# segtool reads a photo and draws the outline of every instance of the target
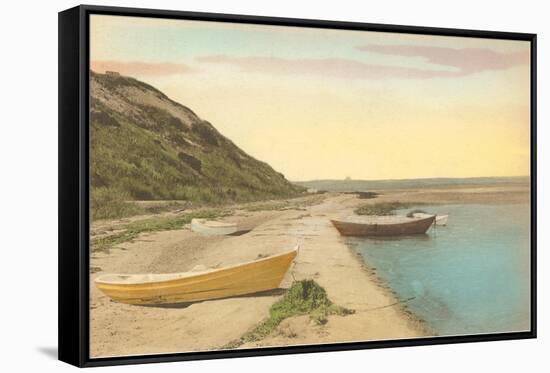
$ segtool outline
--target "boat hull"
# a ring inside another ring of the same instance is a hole
[[[363,223],[334,220],[331,220],[332,223],[342,236],[394,236],[405,235],[424,234],[434,222],[435,216],[430,216],[430,217],[392,224]]]
[[[117,302],[132,304],[169,304],[202,301],[229,297],[254,293],[278,288],[297,253],[297,249],[282,254],[263,259],[217,270],[213,270],[196,274],[185,274],[178,278],[178,274],[174,274],[172,279],[165,279],[168,275],[151,275],[147,282],[140,283],[122,283],[104,280],[100,277],[95,282],[98,289]],[[155,276],[163,280],[155,281]],[[101,276],[105,278],[109,276]]]

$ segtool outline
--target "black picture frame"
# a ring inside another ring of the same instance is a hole
[[[59,12],[59,68],[58,72],[59,88],[59,256],[59,317],[59,360],[81,367],[242,357],[395,347],[536,338],[537,323],[536,210],[536,120],[537,104],[536,65],[536,34],[377,24],[349,22],[204,13],[149,9],[126,8],[83,5]],[[531,42],[531,137],[531,326],[530,331],[495,334],[486,334],[361,342],[251,349],[97,358],[89,358],[89,216],[89,138],[88,129],[89,111],[89,18],[91,14],[114,15],[254,24],[371,31],[496,39],[519,40]]]

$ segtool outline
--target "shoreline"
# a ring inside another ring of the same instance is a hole
[[[302,220],[302,226],[297,228],[298,234],[317,233],[305,241],[292,272],[295,280],[313,279],[327,291],[328,298],[336,304],[354,310],[354,314],[343,316],[329,316],[327,324],[320,326],[312,322],[307,315],[294,317],[284,320],[271,335],[258,342],[244,344],[241,348],[288,346],[309,344],[340,343],[374,340],[415,338],[431,336],[424,324],[404,307],[402,303],[385,283],[374,274],[331,225],[329,219],[331,215],[340,214],[344,211],[351,211],[362,201],[355,198],[337,196],[327,203],[337,205],[336,209],[323,205],[314,206],[310,217]]]
[[[254,230],[241,236],[231,237],[204,237],[184,229],[143,234],[133,241],[120,244],[107,253],[91,253],[91,268],[99,269],[92,273],[90,287],[91,357],[97,357],[213,350],[217,350],[239,338],[267,317],[271,305],[281,298],[283,294],[254,295],[199,302],[179,307],[149,307],[126,305],[113,302],[95,288],[92,278],[105,273],[165,273],[186,271],[198,264],[216,268],[254,259],[260,255],[273,255],[300,241],[302,245],[294,266],[289,271],[280,287],[287,289],[293,280],[313,279],[326,290],[329,299],[335,304],[355,310],[354,314],[343,316],[329,316],[326,325],[314,325],[307,315],[285,319],[270,335],[260,341],[244,344],[237,349],[280,346],[430,337],[438,335],[407,308],[406,302],[400,301],[393,290],[382,280],[360,254],[346,244],[329,222],[329,217],[351,211],[360,204],[395,200],[410,202],[450,203],[448,189],[444,195],[420,190],[416,192],[388,191],[376,199],[360,199],[355,196],[329,192],[321,202],[293,209],[248,211],[236,209],[232,216],[225,217],[223,221],[235,222]],[[480,192],[482,196],[493,195],[486,203],[496,200],[507,203],[526,198],[523,193],[489,188]],[[478,202],[480,194],[455,191],[453,199],[456,203]]]
[[[407,301],[409,300],[402,301],[398,299],[397,294],[386,281],[385,281],[377,274],[376,269],[370,265],[364,255],[351,248],[349,248],[359,262],[368,277],[388,293],[388,296],[395,298],[396,301],[394,305],[417,327],[421,330],[425,337],[439,337],[438,333],[429,326],[426,320],[421,319],[411,311],[408,310]]]

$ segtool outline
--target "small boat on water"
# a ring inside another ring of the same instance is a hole
[[[213,221],[211,221],[204,219],[193,218],[191,222],[191,230],[198,233],[206,235],[228,235],[237,232],[237,224],[233,223],[228,223]]]
[[[447,224],[449,215],[436,215],[435,220],[435,225],[440,226],[446,226]],[[432,216],[432,215],[424,213],[415,213],[414,212],[413,217],[423,218],[427,217]]]
[[[166,274],[109,274],[100,276],[94,280],[98,289],[117,302],[132,304],[170,304],[201,301],[255,293],[278,288],[285,275],[298,252],[298,245],[294,249],[283,253],[260,259],[218,269],[209,269],[196,272],[189,272]]]
[[[419,218],[415,217],[397,216],[354,216],[341,220],[331,220],[332,223],[342,236],[390,236],[403,235],[424,234],[428,230],[435,220],[435,215],[430,215],[427,217]]]
[[[435,221],[436,225],[446,226],[447,224],[449,215],[436,215],[436,217]]]

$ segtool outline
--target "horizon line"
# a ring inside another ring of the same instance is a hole
[[[402,178],[380,179],[340,179],[342,178],[334,179],[312,179],[300,181],[296,180],[289,180],[290,182],[295,183],[320,182],[318,181],[365,181],[369,182],[382,181],[410,181],[417,180],[452,179],[485,179],[508,178],[531,178],[531,175],[517,175],[513,176],[477,176],[455,177],[442,176],[440,177],[430,177],[408,178]]]

